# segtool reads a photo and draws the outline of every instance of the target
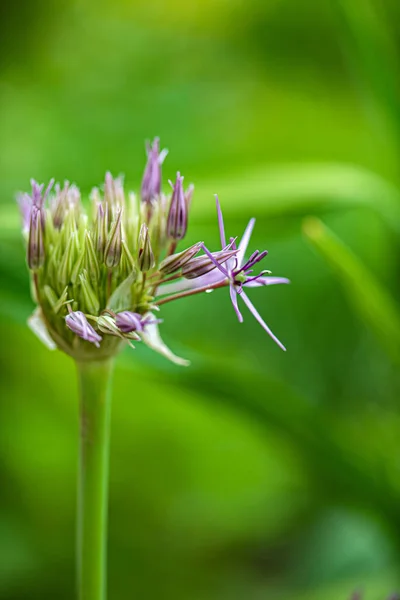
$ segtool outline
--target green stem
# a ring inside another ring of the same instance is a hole
[[[106,600],[106,554],[107,532],[109,439],[109,429],[111,402],[111,383],[113,364],[113,360],[77,362],[80,398],[80,441],[78,491],[78,524],[77,547],[78,569],[78,600]]]

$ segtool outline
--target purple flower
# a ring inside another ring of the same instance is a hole
[[[123,311],[115,315],[115,322],[119,330],[123,333],[139,332],[143,332],[146,325],[158,323],[162,321],[154,319],[149,315],[144,317],[141,314],[128,311]]]
[[[238,306],[238,293],[248,308],[255,318],[263,328],[278,345],[283,350],[287,350],[284,346],[272,332],[243,290],[244,286],[253,287],[281,283],[289,283],[289,280],[285,278],[273,278],[265,277],[266,270],[255,276],[252,276],[252,268],[267,255],[267,251],[260,252],[258,251],[254,252],[246,262],[244,262],[244,255],[248,245],[255,222],[254,218],[249,222],[242,239],[236,257],[225,266],[216,263],[217,267],[220,271],[229,281],[230,294],[231,300],[239,322],[243,322],[243,317]],[[223,248],[226,246],[226,238],[222,212],[218,198],[216,195],[216,201],[221,244]],[[204,245],[203,250],[211,257],[211,254]]]
[[[254,217],[249,222],[234,256],[222,265],[206,247],[202,245],[203,250],[216,267],[213,271],[190,281],[181,281],[161,286],[158,290],[158,295],[191,292],[195,293],[196,289],[212,289],[216,287],[221,287],[224,282],[229,285],[231,300],[239,321],[243,323],[243,318],[238,305],[238,295],[242,299],[250,311],[263,328],[282,349],[286,350],[284,346],[272,332],[254,306],[243,289],[277,284],[290,283],[287,278],[267,276],[265,270],[257,275],[252,275],[252,268],[266,256],[266,252],[254,252],[246,262],[244,258],[255,223]],[[219,230],[222,249],[226,249],[226,238],[221,207],[216,196]],[[234,248],[236,243],[232,237],[229,244]]]
[[[94,344],[97,348],[100,346],[100,342],[102,338],[94,329],[89,323],[86,317],[83,312],[79,311],[74,311],[76,312],[71,312],[65,317],[66,325],[77,335],[83,339]]]
[[[155,138],[152,145],[147,144],[147,156],[148,158],[143,177],[141,189],[141,197],[143,202],[150,204],[154,198],[160,195],[161,189],[161,166],[166,156],[168,151],[164,149],[160,153],[159,146],[159,138]]]
[[[175,186],[171,181],[169,182],[173,190],[167,222],[167,235],[174,240],[179,240],[183,239],[187,231],[188,219],[188,208],[187,201],[183,189],[183,178],[178,171]],[[187,193],[189,201],[192,195],[193,191],[191,187]]]

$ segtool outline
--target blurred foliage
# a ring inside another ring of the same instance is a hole
[[[0,318],[2,326],[0,428],[0,599],[73,599],[77,413],[74,370],[70,360],[41,346],[24,325],[32,307],[14,197],[16,189],[28,189],[30,177],[76,181],[86,193],[103,178],[105,170],[124,172],[130,187],[138,189],[144,164],[144,139],[158,134],[171,151],[165,166],[165,180],[178,169],[197,185],[188,243],[201,238],[216,246],[218,238],[212,193],[219,192],[229,233],[240,235],[251,215],[257,217],[253,249],[268,247],[272,273],[291,277],[292,286],[253,291],[255,303],[289,351],[282,354],[250,317],[240,326],[223,291],[164,307],[164,337],[177,352],[192,359],[192,368],[180,370],[143,348],[123,353],[117,367],[114,399],[110,493],[109,586],[111,599],[238,600],[346,600],[354,589],[364,589],[366,600],[380,600],[400,586],[399,323],[400,273],[400,115],[398,66],[400,58],[400,4],[394,0],[257,0],[131,1],[34,0],[1,4],[0,14]]]

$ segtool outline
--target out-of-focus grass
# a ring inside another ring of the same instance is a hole
[[[163,308],[163,335],[169,344],[193,362],[189,370],[180,370],[143,348],[122,353],[117,367],[113,419],[110,514],[110,598],[172,598],[176,600],[345,599],[357,588],[365,588],[367,600],[380,600],[399,584],[399,381],[392,359],[396,341],[399,258],[398,117],[396,82],[398,5],[386,0],[383,8],[372,2],[319,3],[295,0],[171,3],[69,1],[57,4],[36,0],[19,13],[12,4],[2,10],[0,113],[0,311],[1,315],[0,384],[0,597],[6,600],[73,598],[74,586],[75,475],[77,422],[73,364],[64,356],[43,349],[23,324],[32,307],[13,196],[16,190],[28,188],[29,177],[76,180],[86,196],[107,170],[125,173],[130,188],[138,189],[143,167],[145,138],[157,134],[170,150],[165,166],[165,180],[178,169],[197,186],[187,244],[200,238],[218,244],[213,193],[219,192],[229,234],[240,235],[251,215],[258,217],[251,249],[268,247],[267,268],[291,278],[293,285],[252,291],[252,299],[289,350],[282,354],[245,312],[245,324],[239,325],[223,291]],[[301,235],[301,222],[307,214],[319,215],[351,251],[330,237],[313,237],[340,274],[344,287]],[[374,109],[368,122],[361,104],[372,98]],[[373,334],[379,321],[380,338],[389,341],[380,346]],[[345,41],[352,68],[339,47]],[[355,93],[354,81],[365,82]]]

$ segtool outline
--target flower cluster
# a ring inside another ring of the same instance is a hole
[[[78,187],[67,182],[61,187],[52,180],[46,188],[32,180],[32,194],[20,194],[18,198],[23,220],[23,231],[27,244],[27,262],[31,273],[33,294],[38,307],[29,322],[32,329],[51,348],[59,348],[78,360],[99,360],[114,355],[124,342],[142,341],[179,365],[188,362],[174,355],[161,340],[158,329],[159,320],[153,315],[163,304],[194,294],[224,287],[229,287],[231,300],[239,321],[243,320],[238,304],[238,297],[242,299],[256,319],[280,347],[285,349],[268,327],[243,289],[288,282],[286,278],[272,277],[266,270],[254,275],[254,269],[268,253],[255,251],[247,260],[245,256],[255,220],[250,221],[239,244],[232,238],[226,239],[221,209],[217,197],[217,209],[221,243],[221,250],[211,251],[201,241],[177,253],[177,246],[186,236],[193,185],[184,188],[182,175],[178,172],[170,196],[163,194],[161,171],[167,151],[160,151],[159,139],[147,146],[147,160],[139,199],[132,193],[126,194],[122,176],[114,178],[107,172],[103,187],[91,190],[89,211],[85,210]]]

